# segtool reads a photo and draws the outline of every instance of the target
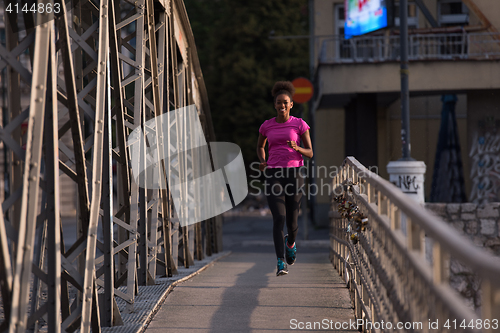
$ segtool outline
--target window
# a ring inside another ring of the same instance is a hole
[[[440,0],[438,3],[438,23],[440,27],[459,26],[467,25],[469,19],[468,14],[469,12],[467,6],[463,4],[461,0]],[[462,35],[458,36],[448,36],[441,47],[441,54],[453,56],[462,55],[462,56],[467,53],[467,46]]]
[[[344,5],[336,5],[334,10],[335,12],[335,26],[334,28],[335,34],[339,35],[343,35],[344,33],[345,16],[345,12]]]
[[[344,29],[345,19],[345,9],[344,5],[336,5],[334,8],[335,19],[335,23],[334,30],[336,35],[339,35],[340,38],[336,44],[335,50],[336,58],[351,58],[351,51],[349,47],[350,43],[346,40],[344,40],[344,36],[345,27]]]
[[[452,26],[467,25],[469,20],[468,15],[469,11],[466,5],[465,5],[459,0],[440,0],[438,3],[438,24],[443,27]]]
[[[418,13],[416,3],[408,1],[408,28],[410,29],[414,29],[418,28]],[[394,3],[394,25],[399,28],[400,20],[400,13],[399,2]]]

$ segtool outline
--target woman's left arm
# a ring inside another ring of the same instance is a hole
[[[301,147],[297,145],[295,141],[288,141],[290,147],[296,151],[309,158],[312,158],[313,154],[312,146],[310,137],[309,130],[306,130],[301,136],[301,137],[304,147]]]

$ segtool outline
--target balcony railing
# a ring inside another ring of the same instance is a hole
[[[408,44],[409,48],[409,60],[442,60],[465,59],[500,59],[500,33],[449,33],[441,34],[410,35]],[[384,62],[389,61],[398,61],[400,56],[400,41],[399,36],[366,36],[353,38],[346,40],[343,35],[337,35],[323,40],[320,55],[320,63]]]

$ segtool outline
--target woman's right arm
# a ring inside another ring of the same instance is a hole
[[[267,141],[267,137],[264,137],[260,132],[259,135],[257,146],[257,155],[259,159],[260,163],[259,168],[260,171],[263,171],[267,165],[266,159],[265,156],[265,145]]]

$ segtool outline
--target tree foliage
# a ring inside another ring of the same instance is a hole
[[[279,80],[292,80],[298,76],[308,77],[309,49],[309,39],[270,39],[269,36],[295,36],[308,34],[308,0],[275,1],[263,0],[185,0],[185,5],[189,16],[208,93],[217,141],[226,141],[236,143],[241,147],[247,171],[251,162],[258,161],[256,154],[256,146],[259,128],[263,121],[276,116],[270,92],[274,83]]]

